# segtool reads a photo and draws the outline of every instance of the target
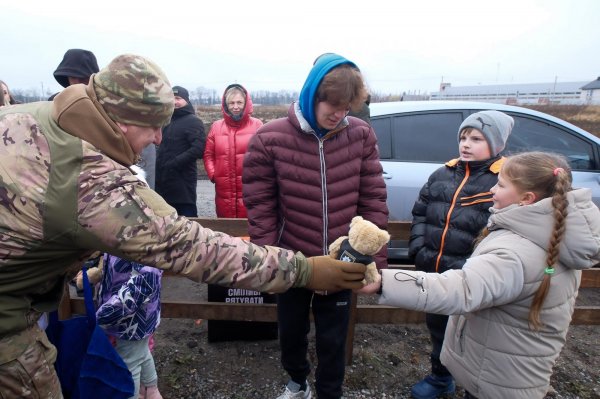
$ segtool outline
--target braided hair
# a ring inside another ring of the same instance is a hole
[[[542,326],[540,319],[540,311],[550,288],[550,280],[559,257],[559,248],[561,240],[564,236],[566,227],[565,222],[568,212],[568,206],[567,193],[572,190],[572,177],[570,168],[565,158],[560,155],[541,152],[527,152],[507,158],[502,169],[502,175],[520,190],[524,192],[532,191],[536,196],[536,201],[546,198],[552,198],[554,223],[547,252],[543,279],[533,299],[529,313],[529,322],[532,327],[537,330]]]

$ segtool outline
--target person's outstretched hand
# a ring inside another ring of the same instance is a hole
[[[365,285],[365,286],[360,289],[354,291],[358,294],[365,295],[370,295],[378,293],[379,290],[381,286],[381,280],[380,280],[373,283]]]
[[[366,266],[359,263],[351,263],[338,260],[328,256],[314,256],[306,259],[312,269],[311,276],[306,288],[317,291],[339,291],[345,289],[352,289],[356,290],[363,287],[363,280],[365,276]]]

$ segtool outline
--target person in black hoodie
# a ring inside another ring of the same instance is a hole
[[[80,83],[88,85],[90,76],[99,71],[97,60],[94,54],[90,50],[76,49],[69,49],[65,53],[61,62],[53,74],[56,80],[61,86],[65,88],[71,85]],[[55,93],[47,100],[52,101],[58,93]]]
[[[195,109],[190,102],[188,90],[180,86],[174,86],[173,91],[175,98],[175,109],[170,124],[164,127],[162,142],[158,149],[156,161],[156,191],[164,198],[167,203],[175,208],[180,216],[197,217],[196,196],[197,174],[197,160],[202,158],[204,151],[205,143],[204,124],[195,113]]]

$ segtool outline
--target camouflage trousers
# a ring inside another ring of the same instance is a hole
[[[25,398],[29,399],[46,398],[59,399],[63,397],[61,392],[60,385],[54,366],[57,352],[55,347],[49,342],[45,333],[37,324],[21,332],[0,339],[0,399]]]

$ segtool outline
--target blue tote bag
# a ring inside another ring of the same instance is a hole
[[[134,395],[134,385],[131,374],[122,359],[115,350],[102,329],[96,325],[95,309],[92,298],[92,292],[87,275],[87,268],[83,267],[83,284],[86,312],[86,316],[80,316],[59,322],[57,312],[50,313],[50,321],[46,332],[50,341],[56,346],[58,352],[55,367],[60,381],[63,394],[66,399],[125,399]]]

